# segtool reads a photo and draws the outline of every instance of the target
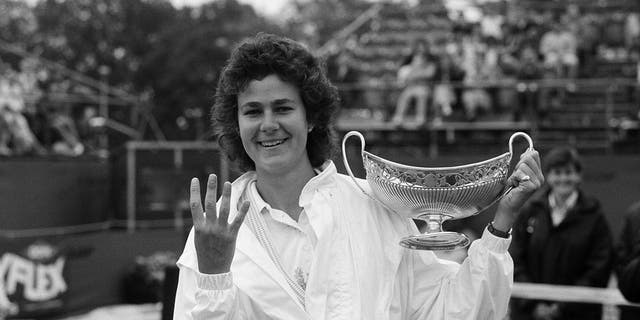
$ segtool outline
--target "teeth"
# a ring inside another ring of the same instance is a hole
[[[277,141],[260,142],[260,144],[264,147],[272,147],[280,144],[283,143],[284,140],[275,140]]]

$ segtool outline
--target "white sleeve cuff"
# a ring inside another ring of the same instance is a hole
[[[231,272],[224,273],[218,274],[204,274],[197,271],[197,287],[202,290],[225,290],[233,288],[233,278]]]
[[[494,252],[499,253],[504,253],[508,250],[512,237],[510,234],[509,238],[502,238],[494,235],[485,227],[483,234],[479,242],[483,245],[482,246]]]

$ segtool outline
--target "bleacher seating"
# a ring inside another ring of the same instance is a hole
[[[623,58],[611,59],[595,57],[589,71],[579,75],[590,78],[557,82],[548,91],[538,90],[546,85],[543,80],[537,85],[538,89],[529,89],[532,95],[537,95],[535,105],[519,107],[534,109],[524,111],[524,119],[512,119],[500,113],[485,119],[476,120],[484,123],[467,126],[461,125],[465,119],[445,119],[443,123],[428,123],[422,128],[431,131],[452,132],[470,128],[479,131],[511,131],[521,128],[531,131],[537,141],[546,146],[570,144],[582,149],[611,150],[621,138],[614,125],[622,120],[638,121],[640,101],[638,86],[638,57],[628,56]],[[342,87],[346,90],[360,90],[360,98],[357,103],[348,105],[344,115],[370,115],[372,118],[360,117],[348,119],[342,123],[370,122],[372,130],[393,130],[385,122],[393,111],[400,88],[396,82],[396,74],[404,57],[410,54],[415,41],[425,41],[431,45],[441,47],[448,41],[455,39],[456,23],[449,18],[443,1],[431,1],[412,5],[396,2],[383,2],[381,8],[371,21],[355,33],[357,41],[349,48],[350,66],[359,73],[357,83]],[[629,10],[640,11],[639,2],[626,0],[612,0],[590,1],[572,1],[585,12],[605,12],[609,10]],[[556,1],[534,2],[544,8],[560,13],[565,9],[565,5]],[[526,8],[535,1],[519,1],[509,5]],[[502,84],[486,82],[481,85],[499,89]],[[534,80],[516,84],[521,93],[521,87],[527,88]],[[444,138],[440,145],[446,145],[452,139]],[[496,106],[496,112],[509,112]],[[482,137],[487,135],[478,134],[470,137]],[[635,128],[626,125],[625,130]],[[502,123],[494,128],[491,124]],[[463,87],[469,84],[456,84]]]

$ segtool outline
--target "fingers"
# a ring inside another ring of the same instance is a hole
[[[205,210],[203,211],[201,200],[200,184],[197,178],[191,179],[190,196],[190,205],[194,226],[198,227],[202,227],[206,225],[213,225],[214,223],[227,227],[230,211],[231,185],[228,181],[224,183],[222,194],[220,201],[220,209],[217,213],[216,205],[217,187],[217,178],[215,174],[211,174],[208,178],[207,185],[207,189],[205,197]],[[242,223],[249,207],[249,202],[244,202],[238,214],[231,225],[231,227],[237,230]]]
[[[248,212],[250,205],[249,201],[244,201],[241,206],[238,213],[233,221],[230,226],[231,229],[235,232],[237,232],[239,228],[242,224]]]
[[[533,169],[531,169],[527,163],[521,163],[517,168],[511,176],[509,180],[509,184],[515,187],[521,186],[525,183],[529,183],[533,185],[533,186],[537,188],[537,180],[536,175]]]
[[[198,178],[192,178],[190,186],[190,205],[193,222],[194,226],[199,226],[203,225],[204,221],[203,211],[202,206],[200,195],[200,184]]]
[[[512,175],[509,177],[508,184],[517,187],[523,182],[529,181],[534,189],[537,189],[544,181],[541,168],[539,155],[537,151],[533,150],[529,150],[521,155],[521,158],[516,167]]]
[[[207,189],[205,197],[205,201],[206,223],[214,223],[217,219],[216,209],[217,187],[217,176],[214,174],[210,174],[208,178],[207,185]]]
[[[230,208],[231,185],[231,183],[227,181],[228,182],[224,182],[222,195],[219,215],[218,222],[219,224],[226,225],[228,221],[228,219]]]

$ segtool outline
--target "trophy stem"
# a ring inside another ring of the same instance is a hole
[[[451,250],[468,246],[470,242],[468,238],[463,234],[455,232],[451,232],[443,231],[442,227],[442,223],[450,217],[440,214],[423,214],[417,218],[426,221],[426,228],[423,234],[406,237],[400,240],[400,245],[407,248],[417,250]]]
[[[445,219],[443,218],[446,216],[441,215],[427,214],[429,215],[420,216],[419,219],[424,220],[426,223],[426,228],[425,233],[428,233],[443,232],[442,225]]]

